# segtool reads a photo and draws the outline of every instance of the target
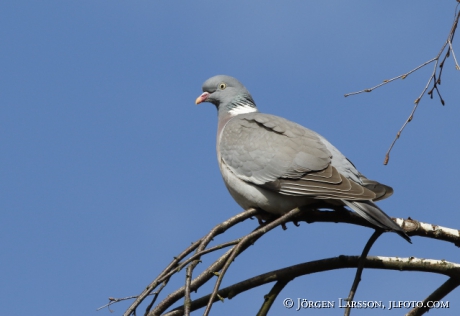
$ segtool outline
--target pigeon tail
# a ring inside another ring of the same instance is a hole
[[[376,226],[389,231],[395,232],[410,243],[412,243],[411,240],[404,230],[398,225],[385,213],[380,209],[377,205],[370,201],[352,201],[342,200],[345,204],[369,222]]]

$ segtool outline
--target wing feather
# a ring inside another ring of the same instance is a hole
[[[223,163],[227,166],[232,173],[242,180],[282,194],[294,196],[309,196],[320,199],[372,200],[385,195],[381,187],[363,177],[367,181],[365,186],[361,182],[360,174],[354,167],[338,150],[316,133],[300,125],[279,117],[258,112],[234,116],[223,128],[218,149]],[[333,162],[339,163],[339,167],[335,167]]]

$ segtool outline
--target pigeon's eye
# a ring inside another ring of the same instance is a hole
[[[224,90],[225,89],[227,85],[224,83],[220,83],[219,85],[219,89],[222,90]]]

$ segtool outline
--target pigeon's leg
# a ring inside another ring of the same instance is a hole
[[[257,218],[259,225],[263,226],[272,221],[278,218],[282,215],[274,214],[267,212],[259,208],[257,209],[260,211],[259,214],[255,215],[256,219]],[[294,219],[291,219],[291,220],[294,224],[294,225],[298,227],[299,225],[298,221]],[[286,230],[287,228],[286,223],[282,223],[281,226],[283,230]]]
[[[264,225],[268,222],[269,222],[277,218],[278,216],[275,215],[267,212],[259,208],[256,208],[259,210],[259,214],[255,215],[256,219],[257,218],[259,225],[263,226]]]

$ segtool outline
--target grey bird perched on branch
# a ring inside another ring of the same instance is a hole
[[[312,205],[320,201],[328,205],[346,205],[372,224],[384,230],[395,232],[408,241],[412,242],[402,228],[398,225],[373,202],[390,196],[393,192],[392,188],[364,177],[346,157],[323,137],[315,132],[284,118],[259,112],[252,97],[246,88],[234,77],[219,75],[206,80],[202,87],[203,93],[196,99],[196,103],[209,102],[215,105],[218,111],[217,150],[219,166],[226,186],[232,196],[243,209],[258,208],[273,214],[283,214],[297,207]]]

